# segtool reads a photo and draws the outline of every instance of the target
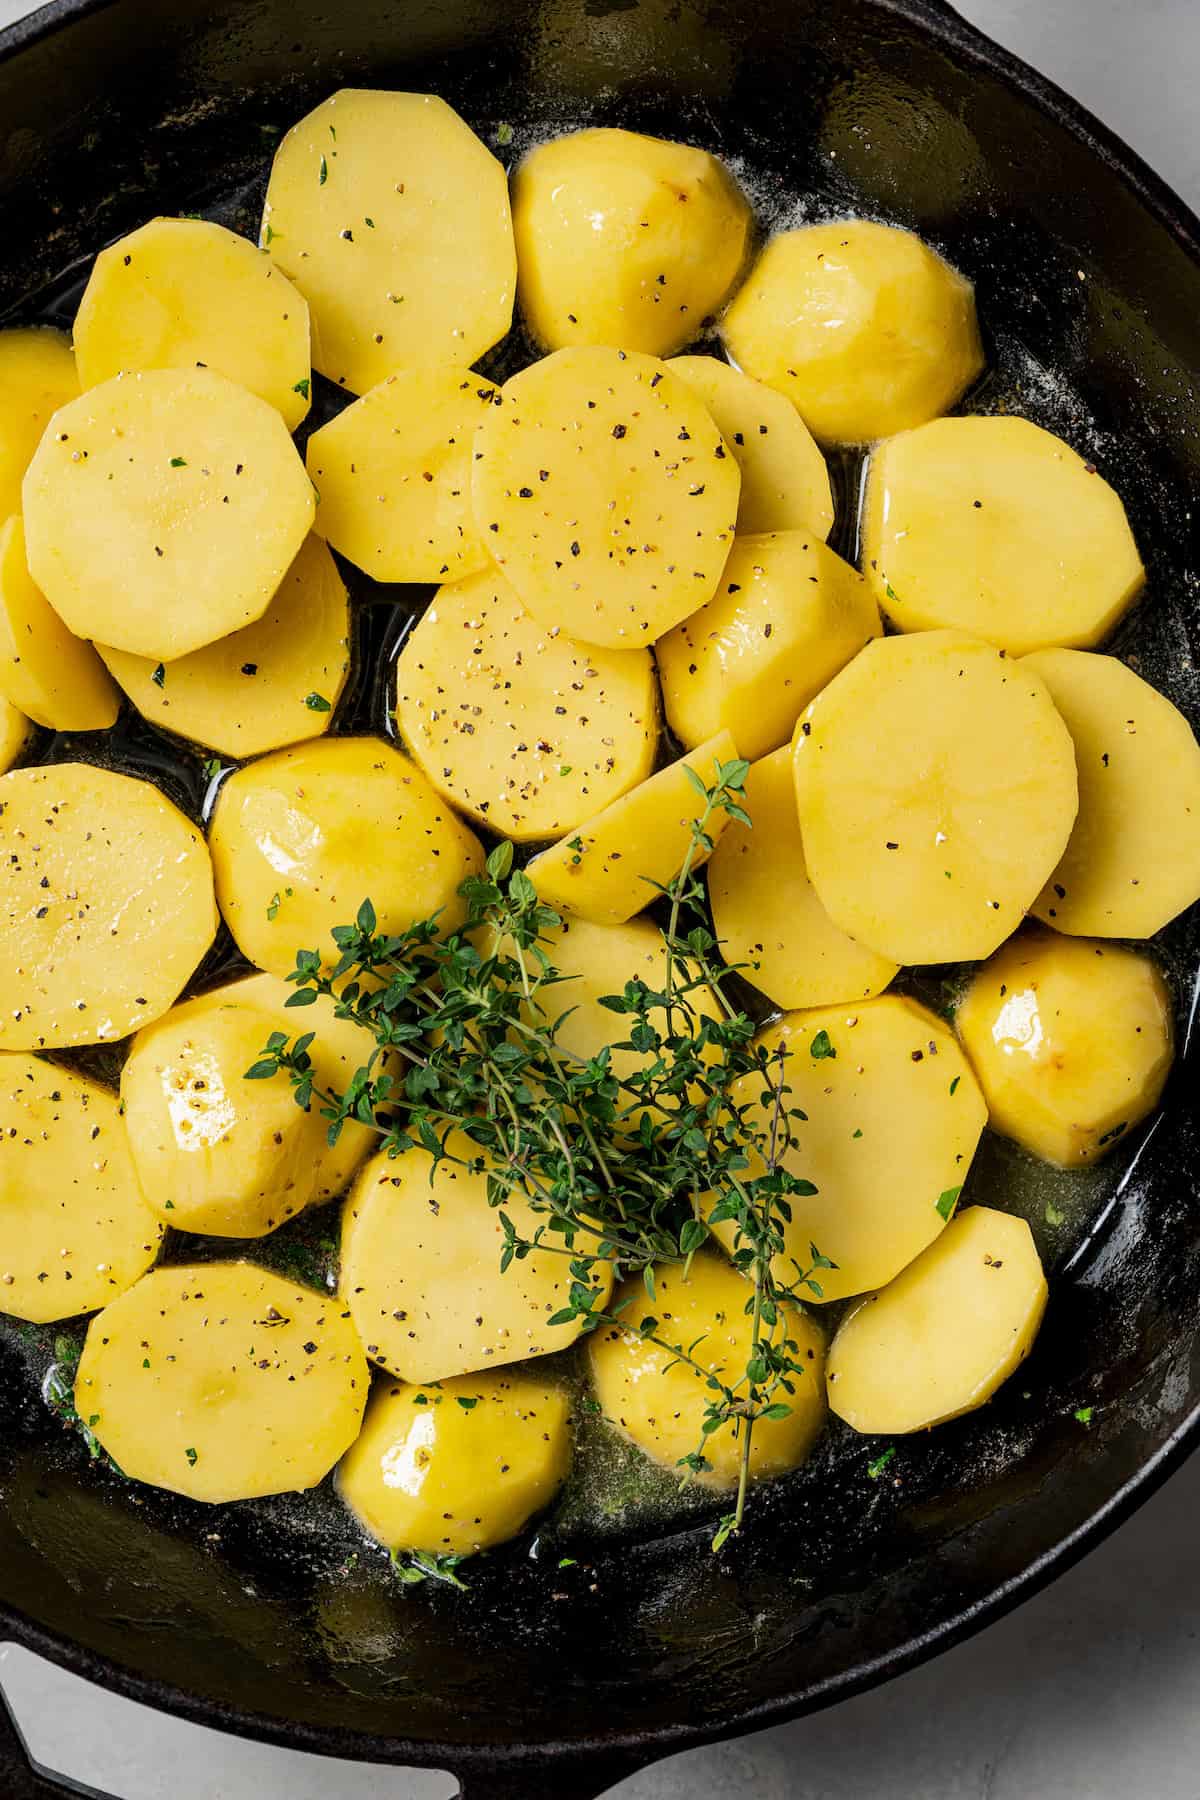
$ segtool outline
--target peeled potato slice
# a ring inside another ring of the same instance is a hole
[[[802,530],[826,539],[834,521],[834,507],[828,470],[821,452],[795,406],[781,394],[717,358],[698,354],[672,357],[669,367],[699,394],[742,474],[736,529],[744,534]]]
[[[1079,816],[1064,855],[1031,910],[1060,932],[1108,937],[1149,938],[1200,897],[1200,749],[1190,723],[1166,698],[1117,659],[1060,648],[1031,655],[1020,666],[1043,680],[1074,741],[1080,787]]]
[[[872,457],[863,520],[863,565],[880,605],[898,628],[905,631],[952,627],[973,633],[1018,656],[1054,644],[1091,646],[1107,634],[1144,585],[1144,571],[1120,498],[1098,473],[1059,438],[1022,418],[973,416],[937,420],[882,444]]]
[[[72,344],[65,334],[45,326],[0,330],[0,522],[21,510],[21,481],[52,415],[81,391]]]
[[[732,542],[740,484],[738,467],[696,393],[654,357],[604,348],[561,350],[522,371],[505,384],[476,434],[472,503],[477,529],[527,609],[546,626],[563,628],[584,642],[626,650],[648,645],[713,596]]]
[[[106,729],[115,723],[119,709],[119,695],[92,646],[69,632],[29,575],[22,519],[16,515],[0,526],[0,693],[41,726],[56,730],[79,731]]]
[[[96,1310],[130,1287],[155,1261],[163,1234],[139,1187],[115,1094],[64,1069],[18,1053],[0,1056],[0,1311],[40,1324]]]
[[[218,1262],[162,1268],[151,1273],[92,1320],[75,1382],[75,1407],[126,1476],[201,1501],[219,1503],[311,1488],[323,1479],[358,1434],[367,1395],[368,1368],[344,1304],[246,1262]]]
[[[276,263],[297,283],[313,310],[315,366],[352,393],[364,393],[398,369],[448,363],[468,366],[505,335],[511,324],[516,268],[505,170],[457,114],[436,95],[344,88],[309,113],[288,132],[276,151],[264,207],[262,241]]]
[[[491,570],[441,589],[406,641],[397,665],[396,720],[404,741],[434,787],[454,805],[498,833],[521,843],[562,834],[596,813],[650,775],[658,736],[657,690],[649,651],[606,651],[579,642],[528,615],[505,579]]]
[[[843,1321],[828,1354],[828,1389],[830,1409],[859,1432],[898,1435],[929,1428],[982,1406],[1028,1355],[1044,1314],[1048,1289],[1029,1227],[1025,1220],[977,1205],[962,1212],[933,1244],[882,1292],[870,1296]]]
[[[659,641],[656,652],[668,720],[674,733],[689,747],[723,728],[731,730],[743,754],[755,759],[787,742],[800,712],[820,689],[881,630],[878,609],[859,573],[808,532],[789,531],[736,539],[714,598]]]
[[[824,906],[841,930],[902,965],[985,958],[1017,927],[1065,849],[1078,808],[1075,758],[1069,734],[1040,676],[978,639],[947,631],[880,639],[861,652],[808,707],[794,738],[798,810],[809,874]]]
[[[211,862],[201,833],[151,783],[76,762],[11,771],[0,783],[0,1049],[38,1049],[116,1041],[161,1015],[171,1005],[213,941],[217,925]]]
[[[418,769],[391,746],[372,738],[339,738],[278,752],[235,772],[221,787],[209,832],[220,908],[242,953],[259,967],[282,976],[293,970],[301,947],[333,956],[330,935],[336,926],[353,924],[363,900],[372,900],[381,934],[396,934],[437,913],[443,930],[453,929],[466,915],[457,888],[482,866],[482,853],[474,835],[443,806]]]
[[[6,773],[16,763],[27,747],[33,734],[33,729],[30,720],[7,699],[0,695],[0,774]]]
[[[31,575],[71,632],[159,662],[180,657],[254,621],[264,613],[312,523],[315,504],[311,485],[277,410],[210,369],[149,371],[105,382],[61,409],[30,464],[24,483],[24,522]]]
[[[343,1499],[371,1536],[388,1548],[467,1556],[513,1538],[553,1497],[567,1475],[573,1452],[566,1390],[516,1370],[493,1377],[467,1376],[423,1387],[389,1381],[378,1387],[368,1406],[362,1433],[343,1459],[336,1478]]]

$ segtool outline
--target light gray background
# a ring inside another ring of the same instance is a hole
[[[672,1759],[612,1790],[619,1800],[1086,1800],[1200,1800],[1200,1653],[1194,1611],[1200,1587],[1200,1464],[1198,1457],[1112,1539],[1056,1585],[981,1637],[885,1688],[811,1720]],[[20,1652],[0,1648],[0,1677],[40,1760],[112,1791],[121,1800],[424,1800],[447,1800],[455,1785],[443,1776],[346,1765],[228,1740],[101,1694]],[[960,0],[962,12],[1092,107],[1195,205],[1200,201],[1200,134],[1196,130],[1195,97],[1200,65],[1199,0]],[[29,10],[23,0],[0,0],[0,26]]]

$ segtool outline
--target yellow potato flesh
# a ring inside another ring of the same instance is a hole
[[[1064,856],[1031,909],[1059,932],[1107,937],[1149,938],[1200,897],[1200,749],[1190,722],[1166,698],[1116,658],[1060,649],[1036,653],[1020,665],[1045,683],[1074,740],[1080,787],[1079,815]]]
[[[201,1501],[219,1503],[314,1487],[327,1474],[358,1434],[368,1390],[369,1371],[345,1304],[245,1262],[218,1262],[156,1269],[96,1317],[89,1328],[75,1384],[75,1407],[126,1476]]]
[[[666,356],[693,338],[721,305],[743,265],[752,220],[747,202],[723,164],[703,150],[619,129],[591,129],[565,135],[535,148],[518,166],[513,180],[513,219],[518,258],[520,308],[534,337],[550,350],[575,345],[604,345]]]
[[[903,965],[984,958],[1016,929],[1066,848],[1078,805],[1074,752],[1069,735],[1040,676],[978,639],[947,631],[880,639],[861,652],[810,705],[798,725],[794,748],[797,802],[808,871],[822,903],[838,926],[861,943]]]
[[[449,363],[467,366],[505,335],[511,322],[517,272],[505,170],[457,114],[435,95],[343,88],[299,121],[282,140],[275,154],[263,213],[262,244],[303,293],[312,309],[315,367],[352,393],[363,393],[399,369]]]
[[[405,743],[435,788],[456,807],[503,836],[522,842],[557,836],[570,830],[643,781],[651,773],[658,736],[657,689],[649,651],[610,651],[580,643],[528,615],[505,579],[490,571],[441,588],[407,640],[397,665],[396,721]]]
[[[158,1017],[171,1005],[211,944],[217,925],[210,857],[200,833],[151,783],[83,764],[64,763],[11,771],[0,782],[0,1050],[38,1049],[116,1041]]]
[[[27,747],[33,734],[33,728],[29,719],[7,699],[0,696],[0,774],[7,773],[19,759]]]
[[[951,626],[977,635],[1017,656],[1054,644],[1091,646],[1107,634],[1144,585],[1144,571],[1120,498],[1103,478],[1062,440],[1026,420],[1013,417],[963,417],[937,420],[880,445],[871,461],[863,520],[863,566],[880,606],[902,632]]]
[[[297,949],[314,949],[336,961],[329,937],[335,926],[353,924],[363,900],[372,900],[381,934],[396,934],[437,913],[442,930],[453,929],[465,915],[458,886],[482,866],[482,852],[472,833],[445,808],[417,768],[392,747],[374,738],[339,738],[278,752],[234,773],[221,787],[209,833],[220,908],[240,949],[256,966],[282,976],[294,969]]]
[[[342,1498],[370,1535],[390,1549],[467,1556],[510,1539],[553,1498],[569,1470],[572,1452],[568,1397],[561,1387],[515,1371],[494,1378],[462,1377],[422,1388],[389,1380],[378,1386],[369,1403],[361,1434],[340,1464],[337,1479]]]
[[[20,511],[22,479],[53,413],[79,394],[80,387],[74,354],[68,336],[47,326],[0,330],[0,522]]]
[[[0,1066],[0,1311],[40,1324],[103,1307],[136,1281],[156,1259],[163,1233],[139,1187],[115,1094],[69,1071],[23,1054],[2,1054]]]
[[[828,1354],[828,1393],[831,1410],[859,1432],[898,1435],[926,1429],[984,1405],[1027,1356],[1045,1312],[1047,1286],[1027,1222],[985,1207],[970,1207],[954,1219],[943,1235],[882,1292],[868,1297],[841,1325]]]
[[[1160,972],[1147,958],[1108,943],[1031,930],[1016,936],[977,972],[957,1011],[957,1030],[986,1096],[990,1125],[1045,1160],[1067,1169],[1100,1159],[1157,1105],[1172,1059],[1171,1000]]]
[[[689,747],[723,728],[731,730],[743,754],[754,760],[787,742],[801,710],[852,657],[882,631],[877,607],[860,574],[808,532],[788,531],[736,539],[714,598],[659,641],[656,650],[666,712],[673,732]]]
[[[210,369],[149,371],[108,380],[60,410],[30,464],[23,486],[25,532],[31,575],[71,632],[166,663],[247,625],[263,615],[312,523],[315,504],[311,485],[277,410]]]
[[[29,575],[22,520],[16,515],[0,526],[0,693],[35,722],[50,729],[68,731],[107,729],[115,723],[119,709],[119,695],[92,646],[69,632]]]
[[[315,534],[308,535],[263,616],[253,624],[177,660],[161,671],[153,661],[101,645],[104,663],[144,717],[199,744],[235,757],[248,757],[325,734],[349,673],[350,610],[346,590],[329,550]]]
[[[696,393],[654,357],[605,348],[560,350],[507,381],[477,432],[472,474],[475,523],[495,562],[505,572],[525,607],[546,626],[565,629],[580,640],[615,649],[647,646],[707,601],[715,591],[732,542],[740,484],[738,467]]]
[[[729,964],[744,964],[746,977],[776,1004],[789,1009],[815,1007],[870,998],[884,990],[898,971],[896,964],[855,942],[836,926],[825,911],[808,876],[796,810],[791,751],[786,746],[752,765],[745,786],[745,809],[753,820],[750,828],[733,820],[715,849],[708,866],[708,892],[723,957]]]
[[[330,544],[368,574],[384,582],[451,581],[486,566],[489,558],[474,523],[470,505],[471,455],[475,431],[497,390],[471,371],[446,366],[407,371],[387,378],[311,436],[307,447],[307,468],[321,498],[315,527]]]
[[[675,1471],[681,1459],[701,1448],[709,1466],[697,1478],[707,1485],[724,1490],[737,1484],[742,1454],[742,1437],[728,1424],[701,1438],[706,1404],[715,1397],[700,1374],[665,1348],[642,1339],[635,1329],[600,1327],[589,1339],[589,1367],[593,1386],[605,1418],[653,1460]],[[664,1345],[686,1349],[708,1371],[735,1383],[743,1374],[752,1346],[752,1322],[744,1310],[753,1288],[733,1267],[714,1254],[702,1252],[693,1258],[688,1276],[668,1264],[654,1268],[655,1302],[648,1302],[640,1277],[619,1288],[613,1306],[627,1305],[631,1322],[653,1313]],[[823,1379],[825,1336],[807,1313],[785,1304],[775,1336],[782,1337],[784,1329],[797,1345],[793,1358],[803,1367],[792,1394],[778,1396],[791,1409],[786,1417],[756,1421],[751,1438],[750,1475],[755,1479],[778,1474],[803,1462],[823,1426],[826,1410]]]
[[[289,431],[295,430],[308,413],[311,375],[308,304],[279,267],[246,238],[207,220],[157,217],[98,254],[74,322],[74,342],[81,386],[86,390],[130,370],[211,368],[276,407]]]

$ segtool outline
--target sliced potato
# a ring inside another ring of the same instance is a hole
[[[52,415],[81,391],[71,340],[59,330],[41,326],[0,330],[0,522],[20,511],[22,479]]]
[[[311,366],[308,304],[275,262],[246,239],[220,225],[201,219],[157,217],[99,252],[73,324],[80,383],[86,390],[126,371],[211,367],[278,409],[289,431],[294,431],[309,411]]]
[[[723,302],[744,263],[751,223],[750,206],[723,164],[701,149],[619,129],[600,128],[573,132],[537,146],[519,164],[513,179],[513,220],[518,257],[520,307],[534,338],[551,350],[573,345],[604,345],[666,356],[695,337]]]
[[[163,668],[149,659],[100,645],[102,660],[144,717],[195,742],[233,757],[248,757],[325,734],[349,676],[350,609],[346,589],[328,548],[312,533],[304,541],[263,616],[254,623]]]
[[[505,171],[454,110],[436,95],[344,88],[309,113],[288,132],[276,151],[264,207],[262,241],[277,264],[297,283],[313,310],[315,366],[333,381],[360,395],[399,369],[449,363],[468,366],[507,333],[511,320],[517,269]]]
[[[396,722],[405,742],[435,788],[456,807],[502,835],[522,843],[566,833],[644,780],[651,773],[658,737],[657,687],[648,650],[606,651],[579,642],[528,615],[507,581],[492,570],[442,588],[407,639],[397,664]]]
[[[1034,654],[1020,665],[1044,682],[1074,741],[1079,774],[1079,816],[1064,855],[1031,910],[1061,932],[1107,937],[1149,938],[1200,897],[1200,750],[1191,724],[1166,698],[1116,658],[1059,648]]]
[[[814,1007],[871,998],[886,988],[897,972],[897,965],[851,939],[835,925],[823,907],[808,876],[796,810],[791,750],[786,746],[752,765],[745,786],[745,808],[752,821],[751,828],[733,820],[715,850],[708,865],[708,890],[715,928],[726,963],[745,964],[747,977],[777,1005],[789,1009]]]
[[[117,1041],[167,1011],[206,952],[217,929],[211,862],[201,832],[150,783],[77,762],[13,770],[0,779],[0,1049],[39,1049]]]
[[[375,738],[338,738],[277,752],[233,773],[220,789],[209,833],[220,909],[243,955],[259,967],[282,976],[295,968],[297,949],[315,949],[335,960],[329,937],[336,926],[353,924],[363,900],[372,900],[381,934],[399,933],[436,913],[445,931],[459,924],[466,913],[457,888],[483,865],[482,850],[471,832],[444,807],[416,766],[390,746]]]
[[[75,1383],[75,1405],[101,1444],[128,1477],[202,1501],[219,1503],[314,1487],[327,1474],[358,1434],[368,1390],[369,1371],[344,1303],[245,1262],[217,1262],[155,1269],[95,1318],[89,1328]]]
[[[749,374],[781,391],[794,403],[815,436],[823,442],[866,442],[914,427],[948,410],[984,367],[972,286],[912,232],[858,218],[807,226],[782,233],[770,240],[723,319],[722,332],[732,360]]]
[[[702,1447],[708,1466],[697,1478],[713,1488],[729,1488],[737,1483],[742,1453],[741,1436],[728,1424],[702,1437],[706,1404],[712,1396],[700,1374],[668,1349],[643,1339],[636,1330],[601,1326],[589,1338],[589,1368],[595,1392],[605,1418],[653,1460],[676,1472],[681,1459]],[[713,1374],[736,1380],[743,1372],[753,1342],[752,1323],[745,1310],[753,1291],[745,1278],[719,1256],[703,1251],[693,1258],[687,1278],[676,1266],[658,1265],[654,1268],[656,1333],[668,1346],[681,1346]],[[797,1346],[794,1356],[805,1371],[786,1400],[788,1415],[756,1421],[751,1439],[750,1472],[753,1479],[777,1474],[803,1463],[825,1420],[824,1335],[808,1313],[788,1304],[781,1309],[780,1337],[784,1329]],[[650,1311],[640,1276],[619,1288],[613,1307],[627,1306],[638,1320]]]
[[[312,486],[276,409],[210,369],[149,371],[104,382],[61,409],[34,456],[24,480],[24,522],[31,575],[71,632],[158,662],[180,657],[252,622],[263,615],[311,525],[315,508]]]
[[[0,1055],[0,1311],[40,1324],[101,1308],[135,1282],[155,1261],[164,1232],[139,1188],[115,1094],[69,1071],[23,1054]]]
[[[417,1550],[432,1554],[470,1555],[514,1537],[551,1500],[567,1475],[572,1455],[568,1396],[562,1387],[516,1370],[493,1377],[466,1376],[421,1388],[389,1380],[378,1386],[369,1404],[361,1435],[344,1457],[336,1477],[342,1497],[369,1534],[391,1550]]]
[[[7,773],[19,759],[29,745],[33,732],[31,721],[8,700],[0,695],[0,774]]]
[[[120,706],[119,694],[92,646],[71,634],[29,575],[22,519],[15,515],[0,526],[0,693],[37,723],[49,729],[67,731],[105,730],[115,723]]]
[[[474,520],[494,560],[506,573],[525,607],[547,627],[564,628],[581,641],[611,648],[637,648],[650,644],[713,596],[732,542],[740,484],[739,469],[696,393],[655,358],[603,347],[561,350],[521,371],[505,384],[477,432],[472,473]]]
[[[798,810],[809,874],[824,906],[841,930],[902,965],[985,958],[1016,928],[1061,856],[1076,817],[1078,794],[1072,741],[1044,683],[1030,667],[1009,662],[1001,651],[965,634],[947,631],[880,639],[861,652],[806,709],[794,739]]]
[[[929,1428],[982,1406],[1026,1358],[1039,1328],[1047,1300],[1047,1286],[1029,1226],[1023,1219],[976,1205],[962,1212],[939,1238],[882,1292],[867,1297],[843,1322],[828,1353],[828,1389],[830,1409],[859,1432],[898,1435]]]
[[[809,532],[787,531],[736,539],[714,598],[659,641],[656,652],[667,716],[673,731],[686,746],[701,742],[723,728],[731,730],[743,754],[755,760],[788,741],[801,710],[864,645],[881,633],[878,609],[861,575]]]

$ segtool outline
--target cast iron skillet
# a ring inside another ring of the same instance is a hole
[[[382,1566],[343,1567],[344,1545],[301,1533],[288,1503],[207,1513],[87,1470],[81,1446],[48,1424],[14,1340],[0,1336],[0,1632],[89,1678],[206,1724],[331,1755],[453,1768],[469,1795],[590,1797],[657,1755],[824,1705],[907,1668],[976,1629],[1078,1557],[1180,1463],[1200,1427],[1200,1248],[1195,1063],[1187,1044],[1198,950],[1196,921],[1177,923],[1163,947],[1179,996],[1182,1053],[1163,1116],[1112,1165],[1095,1231],[1064,1261],[1035,1358],[992,1406],[899,1455],[900,1485],[864,1479],[864,1450],[833,1433],[817,1466],[762,1493],[743,1537],[714,1559],[703,1529],[577,1544],[575,1568],[560,1571],[558,1546],[516,1547],[481,1564],[469,1598],[423,1589],[397,1596]],[[255,204],[274,131],[345,82],[436,89],[487,132],[506,119],[524,136],[587,117],[693,138],[744,162],[760,201],[786,188],[900,221],[931,237],[974,278],[1000,372],[979,403],[1014,402],[1093,449],[1126,497],[1151,568],[1149,598],[1118,644],[1194,717],[1200,630],[1188,509],[1200,483],[1192,374],[1200,365],[1200,229],[1191,214],[1111,134],[932,0],[175,0],[59,0],[0,37],[0,316],[34,316],[33,294],[79,257],[155,212]],[[67,1791],[29,1767],[0,1706],[0,1787],[8,1800]],[[992,1150],[977,1179],[1004,1187],[1008,1165]]]

